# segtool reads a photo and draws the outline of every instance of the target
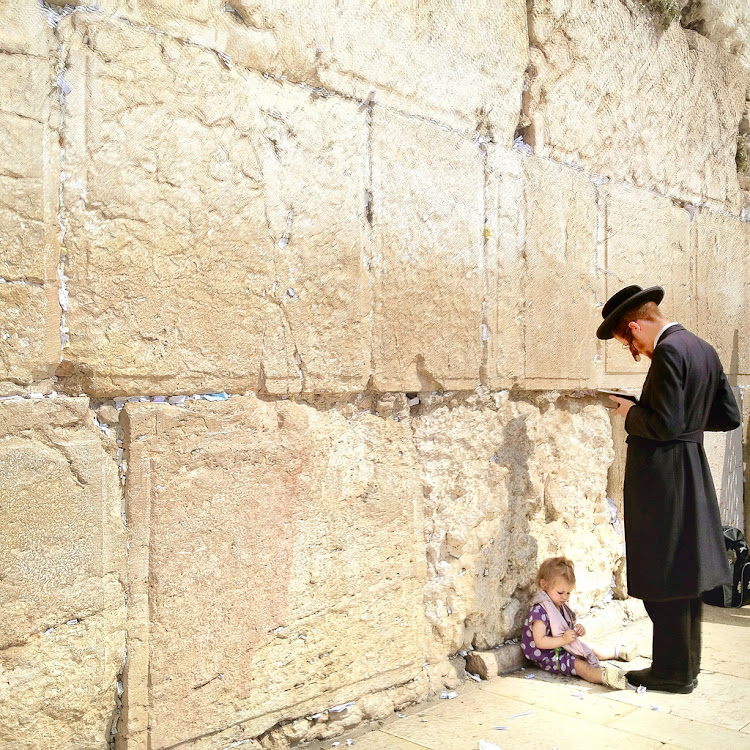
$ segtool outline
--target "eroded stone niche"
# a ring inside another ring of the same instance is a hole
[[[539,560],[563,552],[578,563],[577,609],[585,611],[626,595],[621,523],[622,430],[593,393],[597,386],[639,387],[645,370],[593,336],[604,300],[626,282],[666,286],[665,310],[716,345],[741,400],[749,374],[746,198],[734,159],[746,112],[745,24],[740,9],[704,3],[665,28],[631,0],[435,3],[292,2],[100,0],[99,6],[7,0],[0,8],[0,513],[7,534],[0,541],[0,744],[15,748],[223,748],[234,743],[280,750],[307,740],[332,737],[462,683],[461,651],[493,647],[518,634]],[[742,520],[742,429],[708,445],[727,520]]]

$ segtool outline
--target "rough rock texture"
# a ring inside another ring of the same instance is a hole
[[[21,391],[33,381],[43,380],[54,372],[60,353],[60,307],[57,300],[58,227],[59,157],[60,150],[57,141],[56,93],[54,87],[54,50],[52,34],[43,20],[36,3],[31,0],[13,0],[0,6],[0,119],[0,395]]]
[[[424,560],[418,535],[422,492],[408,425],[362,413],[346,418],[338,409],[320,410],[286,401],[265,403],[253,397],[238,397],[222,403],[190,402],[189,408],[146,404],[127,404],[128,475],[127,512],[132,534],[130,555],[129,660],[126,682],[127,748],[166,747],[242,722],[247,737],[254,737],[279,721],[315,713],[412,678],[420,672],[424,658],[421,594],[424,581]],[[222,735],[204,747],[221,747]]]
[[[583,167],[597,173],[635,183],[688,201],[730,206],[735,213],[740,209],[735,160],[739,123],[743,112],[748,76],[735,59],[695,32],[684,30],[676,22],[663,31],[636,2],[619,0],[532,0],[529,13],[530,61],[523,111],[530,122],[527,138],[538,154]]]
[[[68,217],[69,337],[62,374],[73,374],[91,394],[256,390],[284,392],[361,390],[368,379],[370,294],[363,262],[365,209],[366,145],[365,116],[352,102],[313,96],[299,87],[285,86],[227,68],[215,54],[123,25],[76,13],[59,24],[66,48],[66,79],[71,87],[65,109],[66,179],[63,195]]]
[[[397,6],[384,0],[363,3],[358,0],[193,0],[176,8],[173,0],[99,0],[98,5],[108,14],[115,12],[141,26],[146,24],[228,55],[237,65],[316,87],[323,87],[360,101],[372,96],[385,105],[442,122],[465,131],[491,131],[498,142],[510,145],[518,120],[524,72],[528,57],[525,0],[479,0],[468,6],[410,0]],[[91,5],[84,0],[73,0],[72,5]]]
[[[609,419],[604,408],[591,400],[539,396],[538,401],[512,400],[508,393],[480,394],[465,399],[436,396],[423,402],[418,416],[413,419],[415,439],[420,454],[426,506],[428,581],[425,591],[426,615],[432,628],[433,654],[450,653],[463,649],[493,647],[517,632],[523,618],[538,564],[546,557],[564,553],[577,562],[578,606],[584,609],[608,596],[612,572],[620,553],[618,536],[610,528],[606,496],[607,467],[612,459]]]
[[[71,748],[105,748],[116,705],[116,679],[125,655],[125,535],[120,516],[121,494],[116,465],[105,452],[101,435],[91,423],[87,398],[8,400],[0,403],[0,497],[0,649],[0,746],[21,750],[36,750],[41,747]]]
[[[373,386],[379,390],[403,390],[472,389],[478,384],[482,353],[481,337],[483,226],[483,174],[480,150],[472,142],[429,123],[407,119],[379,109],[374,115],[372,134],[374,282]]]
[[[692,29],[709,39],[721,49],[737,57],[746,71],[750,71],[750,7],[745,0],[689,0],[682,16],[682,25]]]

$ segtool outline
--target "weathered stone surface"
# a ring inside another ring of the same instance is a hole
[[[426,617],[432,628],[431,659],[463,649],[491,647],[518,633],[538,565],[545,556],[568,554],[577,564],[578,590],[576,605],[581,611],[608,596],[612,572],[620,555],[619,540],[611,527],[605,492],[607,467],[612,459],[609,419],[604,408],[590,399],[541,398],[536,402],[510,399],[507,392],[490,396],[425,398],[419,417],[412,420],[422,466],[427,522],[428,583],[425,589]]]
[[[309,91],[228,69],[215,54],[162,37],[78,13],[59,24],[66,43],[66,78],[71,86],[65,117],[66,150],[64,196],[69,228],[68,253],[70,345],[62,374],[76,375],[75,383],[96,395],[261,389],[273,392],[361,390],[369,376],[370,292],[363,261],[367,159],[365,117],[351,101],[311,97]]]
[[[509,644],[487,651],[469,651],[466,662],[466,671],[476,675],[484,680],[488,680],[499,675],[519,669],[524,665],[524,657],[520,645],[514,644]]]
[[[525,364],[524,375],[527,380],[546,380],[546,388],[567,379],[580,382],[589,379],[593,371],[595,343],[592,334],[596,326],[595,288],[596,278],[594,265],[596,216],[594,189],[587,177],[574,170],[541,159],[529,158],[524,160],[525,186],[525,240],[526,272],[523,282],[525,347]]]
[[[58,228],[59,157],[60,149],[57,141],[56,94],[53,88],[54,66],[52,35],[36,3],[31,0],[13,0],[0,6],[0,177],[0,281],[20,282],[0,286],[0,395],[23,392],[29,384],[52,373],[59,360],[60,340],[59,326],[60,308],[57,299]]]
[[[735,157],[739,122],[742,115],[748,79],[735,59],[695,32],[683,30],[676,22],[663,31],[637,2],[602,0],[592,5],[588,0],[533,0],[529,12],[530,59],[528,90],[524,98],[524,110],[531,123],[527,139],[538,153],[692,202],[728,205],[738,212],[739,200]]]
[[[487,223],[485,288],[485,311],[487,350],[485,374],[487,384],[492,390],[510,387],[524,376],[524,314],[525,306],[523,284],[525,276],[525,247],[524,158],[520,153],[501,148],[487,147],[485,202]]]
[[[320,410],[283,400],[268,404],[253,397],[237,397],[224,402],[192,401],[187,408],[143,403],[127,404],[127,513],[132,534],[129,559],[131,588],[124,730],[128,748],[171,746],[241,723],[251,738],[283,721],[308,715],[409,680],[420,673],[424,655],[421,595],[424,579],[420,515],[422,492],[408,425],[360,412],[346,418],[336,409]]]
[[[40,747],[85,748],[105,747],[116,705],[116,678],[125,654],[125,537],[120,515],[121,496],[116,464],[105,453],[100,433],[92,426],[87,399],[11,399],[0,404],[0,528],[0,670],[0,745],[19,750],[35,750]]]
[[[750,225],[730,217],[707,211],[701,211],[696,216],[694,229],[696,241],[696,268],[698,296],[696,333],[716,348],[726,372],[732,375],[745,375],[750,373],[750,350],[747,344],[747,332],[750,328],[750,263],[748,259],[748,248],[750,244]]]
[[[744,0],[700,0],[700,2],[690,2],[683,13],[682,24],[705,36],[727,53],[736,56],[746,71],[750,72],[750,8]]]
[[[356,0],[235,0],[231,2],[197,0],[175,7],[174,0],[98,0],[100,8],[227,54],[236,64],[364,100],[373,92],[377,102],[469,131],[490,130],[498,142],[510,145],[518,120],[524,72],[529,58],[524,0],[478,0],[470,9],[443,3],[404,2],[395,13],[393,4],[382,0],[364,5]]]
[[[594,188],[586,176],[575,170],[544,160],[501,149],[488,148],[487,212],[489,229],[485,301],[488,345],[486,372],[487,384],[494,389],[516,384],[530,388],[576,387],[592,378],[596,346],[593,332],[596,326],[596,276],[595,261],[596,205]]]
[[[661,305],[662,312],[671,320],[677,320],[689,329],[694,328],[696,307],[693,250],[690,241],[691,217],[687,211],[673,204],[671,200],[647,191],[620,184],[608,184],[599,188],[600,196],[600,215],[603,273],[603,286],[599,301],[602,304],[621,288],[631,284],[640,284],[643,288],[660,284],[665,290],[665,297]],[[608,341],[604,347],[606,354],[606,374],[615,376],[608,381],[617,386],[641,385],[650,362],[645,356],[637,364],[629,352],[615,341]]]
[[[52,375],[59,361],[60,343],[60,309],[57,299],[57,292],[54,288],[18,283],[0,283],[0,395],[11,395],[25,390],[24,386]]]
[[[473,389],[478,385],[482,356],[482,340],[483,170],[480,150],[474,143],[427,122],[406,118],[376,107],[373,117],[372,137],[374,318],[373,347],[373,386],[379,390],[412,391],[446,389]]]

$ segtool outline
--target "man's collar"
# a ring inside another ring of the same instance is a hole
[[[673,321],[664,326],[657,335],[654,341],[654,349],[655,349],[662,337],[666,330],[674,326],[679,325],[678,321]]]

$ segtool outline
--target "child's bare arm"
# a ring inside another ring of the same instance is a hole
[[[564,646],[575,640],[577,636],[573,630],[567,630],[560,637],[546,636],[546,623],[540,620],[534,620],[532,623],[532,634],[535,645],[541,649],[552,649]]]

